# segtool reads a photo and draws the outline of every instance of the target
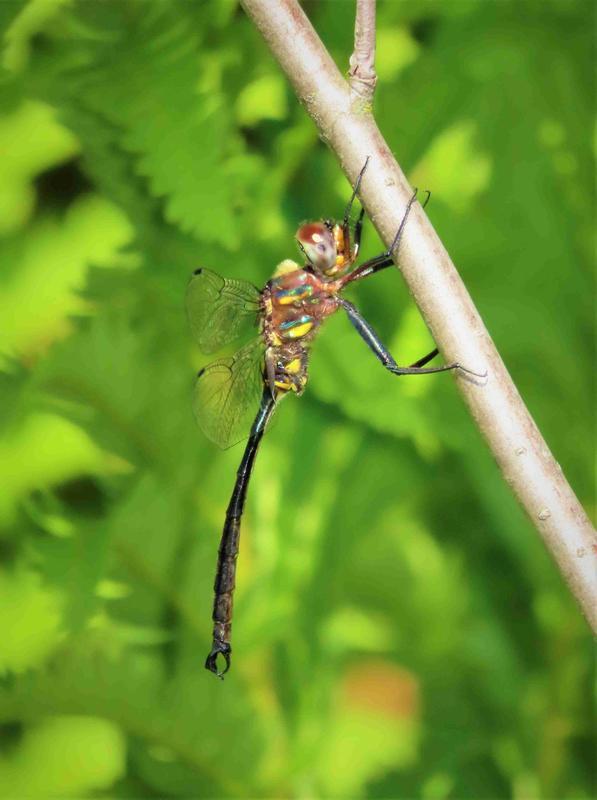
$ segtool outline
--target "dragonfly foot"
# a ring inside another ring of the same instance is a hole
[[[486,379],[488,376],[488,371],[486,370],[482,373],[477,372],[471,369],[466,367],[459,363],[454,364],[456,365],[457,369],[469,375],[473,376],[482,380]]]
[[[230,668],[230,659],[231,649],[230,644],[214,639],[212,649],[205,662],[205,668],[212,672],[221,679],[223,679],[224,675]],[[219,670],[217,662],[219,654],[225,659],[226,666],[223,670]]]

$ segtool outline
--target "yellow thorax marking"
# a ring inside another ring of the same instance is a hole
[[[274,278],[290,273],[299,269],[299,265],[291,259],[285,259],[279,263],[276,268],[273,275]]]
[[[312,292],[312,287],[308,284],[306,284],[302,287],[297,287],[297,289],[302,289],[302,291],[290,290],[287,295],[282,292],[277,293],[276,298],[279,305],[289,305],[300,302],[302,300],[310,296]]]
[[[297,374],[300,370],[301,366],[301,362],[300,358],[295,358],[287,364],[285,368],[288,373],[293,374]]]
[[[285,334],[285,337],[295,339],[300,338],[306,335],[310,331],[313,326],[313,322],[309,321],[297,326],[289,329]]]

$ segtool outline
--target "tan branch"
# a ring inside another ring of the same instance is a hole
[[[376,0],[357,0],[357,10],[356,15],[354,49],[349,61],[349,84],[352,95],[352,108],[353,112],[365,111],[370,110],[377,81],[375,69],[376,21]]]
[[[422,209],[417,204],[412,211],[401,248],[400,269],[446,361],[457,361],[488,375],[484,386],[457,375],[457,385],[500,467],[507,482],[539,532],[593,628],[597,633],[597,543],[594,529],[527,410],[449,256]],[[351,91],[296,0],[242,0],[245,10],[257,26],[319,130],[339,160],[348,179],[353,183],[367,156],[371,157],[359,195],[382,239],[390,244],[412,191],[370,113],[352,113]]]

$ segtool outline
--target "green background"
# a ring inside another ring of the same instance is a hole
[[[284,402],[259,454],[244,521],[235,612],[233,669],[222,684],[202,669],[210,640],[213,573],[222,521],[242,447],[220,452],[196,429],[191,411],[192,376],[206,360],[191,342],[182,305],[188,276],[200,265],[263,285],[281,258],[298,256],[293,236],[302,220],[340,214],[351,189],[250,22],[235,3],[32,0],[0,3],[0,718],[0,796],[121,797],[373,798],[589,798],[592,794],[591,641],[587,627],[536,533],[511,496],[448,375],[396,380],[382,370],[343,317],[331,319],[313,349],[310,383],[303,399]],[[412,183],[433,190],[428,214],[450,252],[537,423],[585,508],[592,504],[592,429],[593,9],[589,2],[379,2],[376,112],[380,128]],[[387,270],[349,293],[402,364],[414,361],[434,346],[397,270]],[[305,9],[343,72],[351,52],[354,7],[350,2],[304,2]],[[363,256],[376,254],[382,246],[369,223],[365,229]]]

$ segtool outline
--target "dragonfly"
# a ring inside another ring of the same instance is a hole
[[[341,221],[323,220],[308,222],[298,228],[296,239],[304,259],[302,266],[290,259],[283,260],[261,290],[245,280],[227,279],[206,268],[199,268],[193,273],[186,292],[186,306],[190,328],[202,352],[208,356],[244,337],[245,343],[233,355],[215,360],[199,371],[194,389],[193,408],[196,419],[204,434],[216,444],[225,449],[248,437],[227,509],[219,548],[214,590],[212,646],[205,663],[206,668],[222,679],[231,664],[231,630],[236,567],[240,539],[241,523],[249,482],[261,440],[279,402],[288,395],[302,395],[307,383],[310,348],[323,322],[341,309],[378,360],[393,375],[418,375],[458,370],[483,378],[458,362],[432,367],[424,366],[438,354],[437,348],[408,366],[399,366],[370,324],[352,303],[341,295],[345,288],[394,264],[410,211],[417,198],[417,189],[410,198],[393,241],[389,249],[357,266],[365,213],[362,207],[354,224],[351,220],[352,212],[368,162],[368,158],[359,174]]]

